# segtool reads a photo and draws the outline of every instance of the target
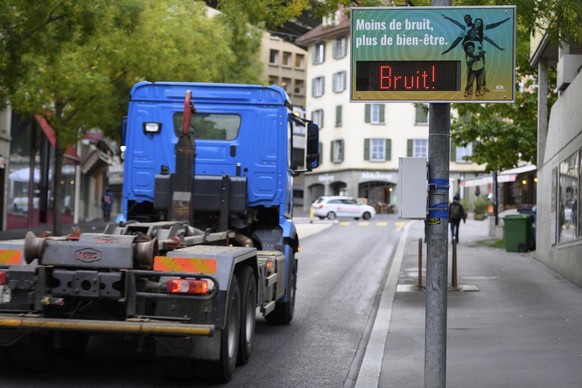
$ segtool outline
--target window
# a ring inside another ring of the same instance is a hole
[[[322,42],[313,46],[313,64],[316,64],[315,65],[324,63],[325,57],[325,44],[326,43]]]
[[[290,78],[282,78],[281,86],[286,92],[290,92],[289,91],[291,87],[291,82],[292,82]]]
[[[324,92],[324,77],[318,77],[313,79],[312,92],[312,96],[314,97],[318,97],[323,96]]]
[[[409,139],[407,143],[407,156],[411,157],[428,158],[428,139]]]
[[[391,139],[377,138],[373,138],[369,139],[364,139],[364,160],[376,162],[382,162],[391,160]]]
[[[320,129],[323,128],[324,120],[324,111],[321,109],[317,109],[319,110],[314,110],[312,113],[312,121],[319,126]]]
[[[273,65],[277,65],[278,63],[279,52],[280,51],[271,49],[270,52],[269,60],[269,64]]]
[[[373,124],[383,124],[385,121],[385,104],[365,104],[365,122]]]
[[[288,52],[283,52],[282,65],[282,66],[289,67],[291,66],[291,63],[292,53]]]
[[[464,147],[456,146],[452,144],[451,145],[453,158],[450,160],[459,163],[466,163],[470,162],[465,158],[472,156],[472,144],[468,144],[468,145]]]
[[[335,59],[339,59],[345,57],[347,54],[347,37],[343,37],[337,38],[334,43],[333,50],[333,56]]]
[[[577,239],[580,234],[580,229],[578,226],[580,218],[577,204],[580,197],[580,170],[579,166],[580,160],[578,150],[560,163],[558,169],[558,207],[557,211],[558,217],[558,242],[563,243]]]
[[[370,160],[373,161],[383,161],[385,158],[385,143],[384,139],[371,139],[371,151]]]
[[[342,105],[338,105],[337,104],[336,109],[335,126],[338,127],[342,125]]]
[[[305,59],[303,54],[295,54],[295,68],[299,69],[303,69],[304,67],[304,63]]]
[[[294,94],[299,95],[304,95],[304,81],[302,80],[295,80]]]
[[[343,161],[344,155],[344,141],[342,140],[335,140],[331,142],[331,159],[330,159],[332,163],[340,163]]]
[[[276,76],[270,75],[268,81],[270,86],[271,85],[277,85],[279,81],[279,78]]]
[[[333,91],[337,93],[344,91],[346,88],[346,71],[342,71],[333,74]]]
[[[233,140],[237,138],[241,123],[241,116],[234,114],[220,114],[198,113],[191,115],[190,128],[195,130],[195,136],[197,140]],[[176,113],[174,116],[174,133],[179,137],[182,132],[183,118],[183,113]]]
[[[415,107],[415,124],[427,124],[428,122],[428,104],[416,104]]]

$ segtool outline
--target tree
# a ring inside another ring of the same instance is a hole
[[[537,145],[537,70],[529,66],[530,46],[530,38],[539,20],[549,20],[548,15],[554,15],[550,35],[557,34],[554,30],[559,22],[564,35],[577,40],[582,37],[579,26],[582,9],[578,1],[564,0],[545,2],[535,0],[517,0],[517,9],[526,9],[531,12],[517,12],[516,65],[516,79],[518,83],[516,87],[516,104],[454,104],[453,106],[459,113],[459,118],[452,123],[451,136],[453,144],[465,146],[471,143],[473,147],[473,155],[467,158],[475,162],[485,164],[486,171],[496,172],[517,166],[519,162],[535,162]],[[510,3],[505,1],[491,1],[485,4],[481,1],[464,1],[464,5],[504,5]],[[555,71],[550,71],[550,91],[554,89],[552,85],[555,81]],[[548,107],[552,105],[557,97],[551,91],[548,100]],[[565,15],[562,6],[570,10],[571,15]]]
[[[257,34],[250,36],[242,29],[237,30],[243,36],[235,36],[221,18],[207,18],[202,2],[185,2],[178,0],[95,0],[89,3],[72,0],[49,0],[44,2],[3,0],[0,9],[9,12],[9,16],[0,18],[2,42],[0,49],[0,92],[4,92],[16,112],[32,116],[40,114],[54,127],[56,141],[53,186],[53,209],[55,216],[61,213],[63,190],[61,184],[63,155],[67,144],[73,144],[88,129],[99,128],[113,137],[126,110],[130,87],[136,82],[146,79],[152,81],[170,80],[215,82],[228,79],[243,83],[259,79]],[[233,52],[235,44],[248,43],[239,53],[240,57],[255,56],[257,60],[238,61],[239,67],[233,72]],[[54,234],[60,234],[62,226],[60,217],[54,216]],[[244,70],[244,64],[255,68]]]

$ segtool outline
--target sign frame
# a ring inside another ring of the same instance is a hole
[[[350,33],[350,102],[498,103],[515,103],[516,29],[516,5],[503,6],[389,7],[355,7],[351,8]],[[444,62],[457,62],[457,67],[445,66]]]

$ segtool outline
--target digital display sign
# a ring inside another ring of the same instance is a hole
[[[456,7],[355,7],[351,8],[350,91],[350,102],[392,101],[397,102],[452,102],[465,103],[513,102],[515,98],[515,54],[516,6],[492,6]]]
[[[461,73],[461,61],[358,61],[356,64],[356,91],[459,91],[461,87],[460,77]]]

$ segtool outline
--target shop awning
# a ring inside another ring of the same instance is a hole
[[[537,165],[527,165],[503,171],[498,174],[497,179],[498,183],[514,182],[519,174],[521,174],[537,170]],[[493,177],[491,174],[478,177],[464,180],[461,184],[461,186],[466,187],[470,187],[481,186],[489,184],[493,184]]]
[[[56,139],[54,131],[52,127],[43,116],[39,115],[35,115],[35,119],[36,119],[52,147],[54,148],[56,144]],[[73,145],[69,144],[65,152],[64,157],[67,161],[74,164],[80,164],[80,159]]]

